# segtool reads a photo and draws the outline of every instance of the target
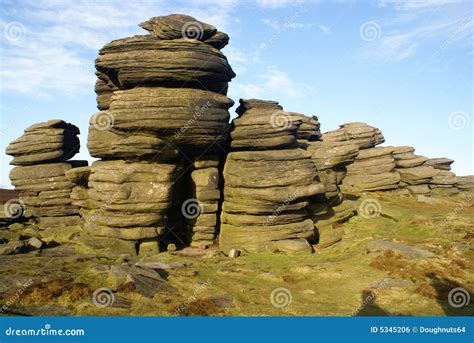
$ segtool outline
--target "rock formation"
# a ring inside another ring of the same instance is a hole
[[[72,226],[80,224],[79,211],[78,206],[72,204],[71,192],[74,186],[66,177],[66,173],[74,168],[86,166],[87,161],[67,161],[78,152],[80,147],[78,138],[79,130],[76,126],[60,120],[51,120],[46,122],[33,125],[27,128],[22,136],[12,142],[6,149],[6,153],[14,157],[10,164],[17,165],[10,171],[10,179],[20,197],[24,210],[24,217],[34,219],[42,229],[51,228],[59,230],[61,226]]]
[[[240,105],[236,111],[240,115],[232,123],[231,139],[230,146],[232,151],[228,154],[223,173],[225,185],[221,217],[221,228],[219,240],[219,248],[226,253],[233,248],[249,251],[282,251],[287,252],[312,251],[307,239],[314,235],[314,226],[308,212],[309,197],[324,191],[324,186],[316,180],[316,170],[309,153],[297,147],[297,130],[302,121],[292,121],[290,114],[283,112],[282,107],[274,101],[250,100],[240,100]]]
[[[105,248],[118,244],[122,252],[143,254],[156,253],[169,243],[205,247],[212,245],[216,234],[218,204],[221,197],[218,185],[220,177],[218,167],[222,150],[226,143],[230,116],[228,110],[234,102],[225,96],[228,82],[235,76],[225,57],[219,50],[227,44],[229,36],[189,16],[171,15],[153,18],[139,25],[151,34],[116,40],[102,47],[96,60],[97,78],[96,89],[99,112],[92,116],[89,129],[88,147],[92,156],[104,159],[92,165],[87,185],[78,185],[78,200],[83,206],[82,215],[89,235],[82,238],[88,246]]]
[[[204,249],[219,241],[220,251],[235,257],[242,251],[255,252],[311,253],[313,249],[327,247],[342,239],[344,232],[341,223],[356,214],[359,194],[367,192],[398,191],[413,195],[447,194],[474,190],[474,176],[458,177],[449,170],[454,161],[446,158],[429,158],[414,154],[415,148],[407,146],[378,146],[386,141],[380,130],[364,123],[354,122],[341,125],[338,129],[321,134],[319,118],[284,110],[276,101],[240,100],[236,118],[230,123],[229,109],[235,103],[226,96],[229,82],[235,75],[221,49],[228,43],[229,37],[212,26],[185,15],[171,15],[153,18],[139,25],[149,34],[118,39],[103,46],[95,62],[97,81],[95,87],[99,112],[91,116],[87,146],[91,155],[99,160],[88,166],[86,162],[69,160],[79,151],[78,128],[59,119],[29,126],[21,137],[10,143],[6,152],[13,157],[10,178],[26,209],[24,215],[38,223],[43,230],[63,231],[64,227],[77,226],[73,233],[78,246],[111,254],[152,255],[164,250],[190,246]]]

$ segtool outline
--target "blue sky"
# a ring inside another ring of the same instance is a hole
[[[9,142],[21,135],[23,129],[34,123],[58,117],[80,126],[82,149],[76,158],[91,160],[86,149],[88,119],[96,112],[94,86],[94,62],[98,49],[111,40],[145,32],[136,25],[152,16],[180,13],[188,14],[211,24],[230,35],[230,44],[223,50],[238,76],[230,83],[229,97],[235,100],[249,97],[278,100],[286,110],[319,116],[323,131],[331,130],[346,122],[363,121],[380,128],[385,136],[387,145],[413,145],[417,153],[431,157],[449,157],[456,160],[453,169],[459,175],[473,174],[473,39],[474,17],[472,1],[444,0],[409,1],[385,0],[363,1],[301,1],[295,0],[225,1],[12,1],[0,0],[1,7],[0,68],[0,148],[3,152]],[[11,187],[8,178],[10,157],[2,153],[0,157],[0,187]]]

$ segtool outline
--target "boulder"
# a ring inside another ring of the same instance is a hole
[[[33,125],[24,130],[24,134],[20,137],[10,143],[6,150],[7,154],[13,156],[13,160],[9,163],[13,165],[24,166],[33,165],[41,163],[62,162],[71,158],[80,150],[80,143],[78,138],[79,130],[76,126],[65,122],[61,120],[51,120]]]

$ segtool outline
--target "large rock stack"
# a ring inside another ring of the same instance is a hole
[[[159,249],[158,242],[207,246],[212,244],[216,229],[217,208],[220,195],[217,184],[208,180],[219,178],[214,162],[206,164],[206,157],[221,151],[221,146],[226,143],[230,115],[228,110],[234,102],[225,96],[228,83],[235,75],[224,56],[219,50],[227,44],[229,37],[212,26],[183,15],[171,15],[164,17],[156,17],[139,25],[150,33],[113,41],[102,48],[96,61],[97,77],[96,89],[99,112],[92,116],[89,129],[88,147],[91,155],[104,160],[92,164],[87,184],[77,184],[77,201],[85,207],[81,212],[90,235],[84,238],[88,246],[110,247],[115,245],[123,247],[123,252],[156,253]],[[199,216],[194,217],[185,211],[185,202],[191,199],[196,202]],[[200,212],[201,202],[205,210]]]
[[[75,126],[60,120],[52,120],[33,125],[27,128],[22,136],[10,143],[5,152],[14,157],[10,164],[17,166],[10,171],[10,178],[25,207],[24,217],[34,218],[42,229],[79,225],[79,207],[72,204],[71,194],[74,184],[70,182],[65,173],[74,168],[86,166],[87,161],[69,161],[79,150],[80,146],[78,137],[79,129]]]
[[[312,252],[307,239],[314,235],[313,223],[308,212],[309,197],[324,191],[324,186],[315,180],[316,171],[309,153],[297,147],[297,133],[302,121],[292,121],[290,113],[284,112],[277,102],[257,100],[241,100],[237,112],[240,116],[234,120],[230,146],[233,151],[228,154],[223,173],[225,185],[224,190],[224,199],[221,216],[221,229],[219,241],[220,249],[226,253],[233,248],[249,251],[281,251],[291,253],[303,251]]]

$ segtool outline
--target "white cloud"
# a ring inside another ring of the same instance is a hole
[[[275,20],[266,18],[261,21],[266,25],[269,26],[274,29],[278,29],[280,28],[280,24]]]
[[[384,0],[379,2],[380,7],[391,6],[395,10],[393,16],[379,20],[375,20],[381,29],[379,38],[368,43],[361,40],[362,48],[359,54],[362,58],[380,60],[384,62],[399,62],[417,54],[420,49],[429,45],[434,46],[432,54],[440,53],[445,49],[456,44],[467,44],[469,36],[472,36],[474,19],[470,16],[465,16],[469,11],[469,5],[456,0],[437,0],[415,1]]]
[[[301,0],[258,0],[257,2],[261,7],[266,8],[278,8],[282,7],[291,6],[299,4],[306,2],[310,2],[309,1]]]
[[[310,23],[306,23],[296,22],[294,20],[298,15],[298,13],[288,20],[282,23],[274,19],[272,19],[266,18],[262,20],[263,23],[268,26],[275,30],[284,31],[290,29],[299,29],[308,28],[314,25]]]
[[[388,5],[394,5],[395,9],[402,10],[408,10],[421,9],[434,8],[451,4],[460,3],[462,0],[409,0],[411,1],[403,0],[382,0],[377,4],[381,7],[384,7]]]
[[[253,82],[245,83],[240,83],[236,82],[231,88],[232,92],[243,98],[261,98],[268,99],[291,98],[296,99],[304,97],[311,88],[308,86],[291,78],[288,74],[272,66],[267,68],[263,73],[256,75]]]
[[[331,29],[332,28],[322,25],[318,25],[318,28],[324,33],[330,33]]]
[[[7,24],[13,21],[21,23],[25,29],[22,39],[12,41],[6,40],[7,36],[3,35],[0,47],[1,51],[0,90],[16,92],[37,96],[44,96],[60,94],[74,94],[78,92],[89,92],[93,89],[94,79],[94,60],[98,50],[105,44],[114,39],[146,33],[137,25],[153,16],[164,15],[171,13],[184,13],[194,16],[200,20],[211,23],[221,30],[225,31],[238,20],[232,14],[237,2],[233,0],[215,2],[208,0],[193,2],[172,3],[161,1],[146,2],[88,1],[25,0],[10,7],[3,5],[0,27],[3,30]]]

